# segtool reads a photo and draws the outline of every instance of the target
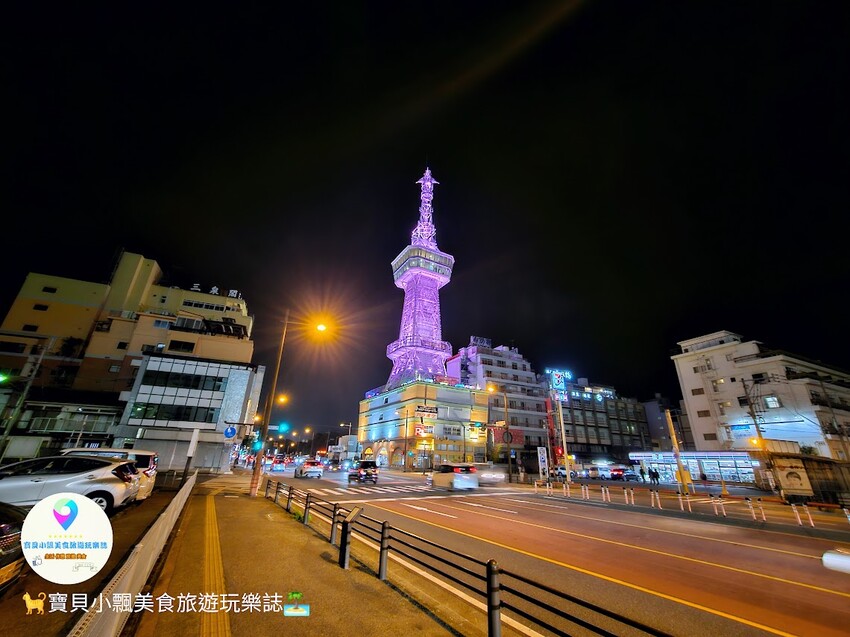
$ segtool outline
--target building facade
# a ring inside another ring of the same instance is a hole
[[[553,426],[558,446],[565,448],[572,464],[583,465],[628,464],[629,453],[652,448],[645,408],[637,399],[618,396],[614,388],[609,386],[592,384],[585,378],[574,379],[572,372],[565,370],[546,370],[543,382],[554,404],[553,415]],[[563,443],[560,434],[561,418],[563,421]]]
[[[134,445],[135,431],[115,429],[120,425],[129,426],[126,401],[133,401],[140,388],[140,370],[146,370],[152,357],[211,361],[248,368],[254,351],[251,336],[253,321],[245,302],[236,290],[221,291],[215,286],[205,293],[196,283],[189,290],[159,284],[163,274],[157,262],[138,254],[123,251],[107,285],[35,273],[28,275],[0,329],[0,370],[14,379],[4,412],[0,453],[7,458],[30,457],[72,445],[99,446],[106,444]],[[242,422],[250,422],[256,410],[257,397],[253,387],[262,381],[262,368],[257,368],[244,388]],[[186,433],[171,425],[165,428],[179,442]],[[202,426],[211,424],[202,418]]]
[[[768,348],[758,341],[744,341],[740,335],[725,330],[678,343],[682,352],[673,356],[696,447],[700,451],[738,450],[765,451],[768,441],[788,441],[798,444],[803,452],[843,461],[850,460],[850,373],[779,350]]]

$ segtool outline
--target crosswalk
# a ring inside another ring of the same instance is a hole
[[[339,488],[309,488],[304,490],[308,492],[317,495],[332,495],[336,496],[340,495],[380,493],[385,494],[410,493],[428,491],[432,490],[430,486],[424,485],[382,486],[363,486]]]

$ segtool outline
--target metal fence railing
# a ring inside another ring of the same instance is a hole
[[[390,556],[414,571],[419,569],[459,588],[486,610],[489,637],[500,637],[503,622],[515,628],[519,625],[534,629],[524,631],[528,635],[540,630],[549,635],[568,636],[580,629],[585,633],[611,636],[638,635],[663,636],[667,633],[519,574],[501,568],[495,560],[482,560],[446,547],[421,536],[364,515],[360,507],[346,508],[280,482],[268,478],[265,485],[265,495],[291,513],[300,514],[302,524],[309,525],[312,514],[329,525],[328,540],[339,547],[339,565],[348,569],[351,544],[354,537],[372,545],[378,552],[377,574],[380,580],[387,580],[387,567]]]

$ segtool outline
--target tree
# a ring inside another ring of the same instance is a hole
[[[800,445],[800,453],[804,455],[810,455],[815,456],[819,455],[816,448],[814,446],[806,445]]]
[[[299,601],[303,598],[303,594],[297,591],[289,592],[287,597],[289,602],[294,602],[295,609],[299,609]]]

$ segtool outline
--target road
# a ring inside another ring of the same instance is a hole
[[[593,485],[587,501],[573,489],[573,498],[566,498],[559,489],[551,496],[516,487],[482,489],[470,494],[453,494],[427,488],[421,475],[384,472],[378,485],[346,485],[346,475],[330,474],[321,480],[283,480],[326,500],[365,505],[366,515],[429,538],[444,546],[486,560],[494,557],[502,567],[674,634],[707,634],[846,635],[850,620],[850,576],[824,569],[820,561],[823,552],[838,546],[850,547],[850,526],[842,515],[811,511],[816,528],[845,533],[843,540],[814,537],[805,515],[801,527],[787,506],[768,502],[763,503],[766,518],[777,521],[767,529],[752,528],[752,513],[742,500],[726,503],[727,518],[713,513],[717,501],[692,497],[693,515],[682,515],[677,494],[661,492],[662,511],[649,507],[650,495],[644,488],[636,488],[636,506],[627,506],[620,486],[620,503],[615,502],[616,488],[610,488],[612,504],[603,501],[600,485]]]

